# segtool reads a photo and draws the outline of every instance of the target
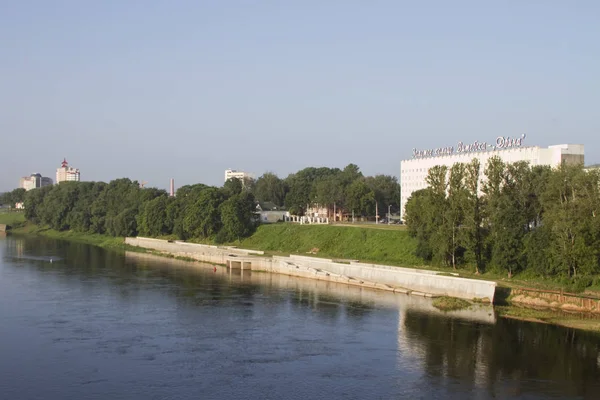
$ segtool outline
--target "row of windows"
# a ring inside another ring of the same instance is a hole
[[[406,173],[415,172],[427,172],[428,170],[428,168],[418,168],[414,169],[410,169],[402,170],[401,171],[402,174]]]

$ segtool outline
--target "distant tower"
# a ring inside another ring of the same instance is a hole
[[[69,165],[65,158],[61,164],[61,167],[57,168],[56,175],[56,182],[57,184],[63,181],[80,181],[80,173],[79,169],[74,168]]]
[[[172,177],[170,180],[170,196],[173,197],[175,193],[174,192],[174,180]]]

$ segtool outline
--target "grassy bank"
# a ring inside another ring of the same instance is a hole
[[[438,308],[439,310],[446,311],[450,311],[466,309],[470,307],[472,304],[465,300],[446,296],[442,296],[434,299],[432,303],[434,307]]]
[[[131,250],[133,246],[129,246],[124,243],[124,238],[105,235],[81,233],[72,231],[58,231],[42,227],[29,223],[24,223],[23,225],[13,228],[10,232],[14,234],[21,234],[38,235],[55,239],[68,240],[97,246],[109,249]]]
[[[254,235],[241,241],[238,246],[244,248],[261,250],[275,254],[308,254],[322,257],[333,258],[353,259],[400,266],[415,266],[423,264],[422,260],[414,255],[416,242],[405,230],[395,229],[377,229],[366,227],[354,227],[318,225],[276,224],[260,226]]]
[[[24,225],[26,221],[23,212],[5,211],[0,211],[0,224],[5,224],[12,228],[16,228]]]

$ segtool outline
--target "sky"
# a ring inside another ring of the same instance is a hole
[[[39,172],[53,179],[63,157],[81,172],[82,181],[106,181],[126,177],[168,190],[170,178],[175,178],[175,186],[197,183],[222,186],[225,168],[238,169],[258,176],[271,171],[282,177],[309,166],[343,167],[352,162],[366,175],[399,175],[400,161],[411,157],[413,148],[423,149],[477,141],[494,142],[497,136],[517,137],[526,133],[524,145],[585,144],[586,164],[600,163],[600,1],[510,0],[495,2],[477,0],[365,1],[345,0],[261,1],[203,0],[4,1],[0,8],[0,192],[18,187],[20,177]]]

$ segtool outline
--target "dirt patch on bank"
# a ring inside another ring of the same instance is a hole
[[[509,299],[510,303],[515,304],[539,308],[548,308],[566,311],[577,312],[593,312],[598,313],[600,310],[593,310],[573,304],[569,303],[560,303],[556,301],[550,301],[537,297],[529,296],[520,294],[522,295],[516,295]]]

